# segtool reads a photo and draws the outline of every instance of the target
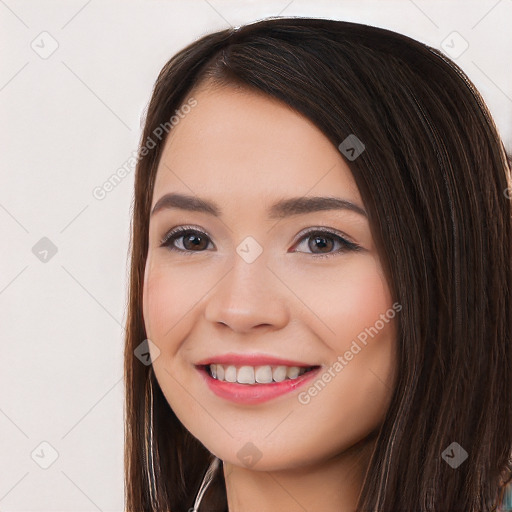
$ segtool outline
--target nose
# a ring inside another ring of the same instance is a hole
[[[206,320],[218,326],[224,325],[239,333],[248,333],[257,327],[261,329],[266,327],[270,330],[275,330],[283,328],[289,320],[290,316],[289,306],[290,302],[286,287],[282,283],[267,266],[266,260],[262,255],[250,264],[238,255],[235,255],[233,266],[210,292],[205,308],[205,313]]]

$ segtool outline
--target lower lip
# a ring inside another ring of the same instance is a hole
[[[198,368],[198,370],[206,382],[211,391],[220,397],[240,404],[255,404],[262,403],[292,391],[304,385],[317,375],[321,367],[315,369],[303,374],[295,379],[287,379],[281,382],[275,382],[267,384],[258,384],[250,385],[217,380],[210,376],[205,367]]]

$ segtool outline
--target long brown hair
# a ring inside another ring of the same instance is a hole
[[[213,455],[181,425],[167,402],[149,365],[143,364],[133,353],[146,338],[142,308],[143,279],[147,254],[149,214],[156,171],[165,140],[155,136],[155,129],[166,125],[198,83],[238,84],[280,100],[311,120],[336,147],[351,133],[365,144],[365,151],[355,160],[347,161],[361,193],[393,298],[403,306],[398,321],[397,353],[398,377],[391,404],[382,424],[361,493],[357,511],[392,512],[460,511],[471,512],[494,510],[510,477],[512,446],[512,243],[511,174],[503,144],[484,101],[464,72],[437,50],[398,33],[366,25],[325,19],[275,18],[204,36],[172,57],[159,73],[148,108],[140,148],[151,138],[155,147],[139,154],[135,178],[131,247],[131,268],[125,354],[126,417],[125,478],[127,511],[155,511],[188,512]],[[223,472],[218,472],[203,500],[200,510],[222,512],[228,510]],[[468,453],[468,459],[455,470],[444,460],[441,453],[455,441]]]

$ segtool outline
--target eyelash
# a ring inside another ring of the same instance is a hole
[[[362,249],[359,245],[349,241],[335,231],[325,228],[314,228],[300,234],[300,237],[296,245],[300,243],[304,240],[315,235],[329,235],[338,241],[343,246],[339,250],[324,254],[304,253],[309,254],[316,258],[326,258],[350,251],[358,251]],[[173,246],[172,243],[188,233],[197,234],[206,238],[210,238],[206,233],[192,226],[180,226],[168,232],[160,241],[160,247],[165,247],[169,250],[183,253],[189,255],[199,252],[205,251],[198,251],[184,250]]]

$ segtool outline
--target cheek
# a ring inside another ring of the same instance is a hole
[[[392,307],[392,299],[385,278],[382,273],[379,261],[370,254],[342,259],[334,265],[318,265],[307,272],[308,278],[304,280],[304,270],[297,271],[296,275],[289,275],[289,282],[293,282],[295,294],[307,308],[304,313],[311,318],[311,325],[318,325],[318,336],[327,342],[332,348],[342,350],[347,343],[366,329],[374,325],[376,321]]]
[[[333,315],[330,319],[336,329],[343,339],[347,337],[354,338],[365,333],[367,329],[376,328],[384,334],[389,323],[382,324],[381,316],[392,310],[392,299],[385,279],[381,272],[379,264],[374,258],[359,260],[353,271],[338,283],[338,311],[342,312],[342,317]]]
[[[208,283],[204,279],[204,273],[185,271],[178,265],[172,265],[163,261],[158,261],[157,256],[148,260],[145,273],[143,296],[143,309],[144,321],[148,338],[160,343],[167,342],[174,339],[179,340],[181,332],[187,323],[188,317],[193,315],[194,306],[206,295]]]
[[[324,419],[326,430],[332,433],[341,427],[354,439],[364,432],[368,433],[381,421],[387,409],[394,385],[395,375],[396,317],[399,313],[394,308],[389,289],[378,260],[368,255],[368,257],[357,257],[338,267],[336,271],[323,269],[316,272],[300,290],[301,296],[315,314],[310,325],[319,326],[315,333],[329,349],[331,374],[325,376],[326,384],[318,383],[314,389],[306,389],[301,401],[313,415]],[[337,410],[339,415],[332,412]]]

